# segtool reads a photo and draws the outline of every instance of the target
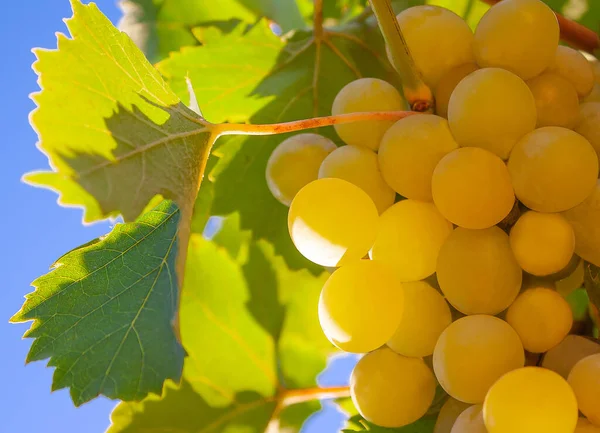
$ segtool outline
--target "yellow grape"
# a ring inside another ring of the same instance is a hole
[[[382,140],[378,155],[382,174],[387,183],[402,196],[413,199],[428,201],[432,201],[431,184],[432,174],[440,159],[453,150],[457,149],[458,145],[451,134],[446,120],[438,116],[427,114],[406,117],[398,121],[387,131]]]
[[[542,363],[543,367],[554,371],[566,379],[574,366],[577,362],[586,357],[593,354],[600,354],[600,342],[578,335],[568,335],[565,339],[556,346],[548,351],[544,356]]]
[[[470,407],[463,411],[456,420],[456,421],[450,433],[487,433],[483,417],[483,406],[479,404]]]
[[[578,420],[576,429],[575,429],[574,433],[600,433],[600,426],[596,426],[594,425],[585,418],[580,417]]]
[[[525,360],[523,347],[518,335],[511,326],[502,320],[493,316],[483,315],[474,315],[460,318],[444,330],[436,344],[433,356],[434,371],[440,384],[449,395],[464,402],[476,404],[483,402],[486,394],[494,382],[504,374],[512,370],[523,367]]]
[[[572,387],[578,402],[579,409],[588,420],[595,425],[600,426],[600,354],[594,354],[586,357],[577,362],[569,374],[568,378],[568,382]]]
[[[448,106],[451,95],[458,84],[464,78],[471,73],[477,70],[478,66],[474,63],[466,63],[453,68],[444,74],[440,79],[435,90],[436,114],[445,118],[448,118]]]
[[[432,178],[432,191],[434,203],[444,217],[453,223],[464,228],[479,229],[491,227],[503,220],[509,213],[514,205],[515,199],[510,177],[506,166],[502,160],[491,152],[475,147],[467,147],[452,151],[442,158],[434,170]]]
[[[555,281],[555,286],[557,291],[561,296],[566,297],[575,290],[583,286],[584,278],[584,261],[578,258],[578,263],[574,270],[570,274],[563,278]]]
[[[327,155],[336,149],[336,145],[329,139],[320,135],[311,133],[302,133],[288,138],[279,144],[272,153],[267,163],[266,174],[267,185],[274,197],[284,205],[289,206],[300,189],[317,178],[320,165]]]
[[[540,75],[528,81],[527,83],[534,97],[537,111],[537,127],[550,126],[559,126],[569,128],[574,127],[578,120],[579,112],[579,99],[575,87],[566,79],[556,73],[549,72],[545,72]]]
[[[509,372],[501,377],[489,390],[484,403],[484,421],[489,433],[565,433],[574,431],[578,418],[577,401],[568,383],[560,376],[553,371],[538,367],[526,367]]]
[[[451,433],[452,428],[457,419],[464,410],[471,406],[470,404],[462,402],[451,397],[448,398],[440,410],[436,422],[433,433]]]
[[[359,112],[384,111],[401,111],[406,109],[406,103],[395,87],[383,80],[374,78],[362,78],[351,82],[344,86],[335,97],[332,108],[332,114],[335,115]],[[373,150],[378,150],[382,138],[386,130],[395,122],[382,120],[380,121],[366,121],[334,125],[336,132],[345,143],[350,145],[365,146]]]
[[[573,229],[567,220],[560,214],[541,213],[530,211],[523,214],[512,228],[510,232],[510,244],[516,259],[522,269],[531,274],[538,276],[544,276],[559,272],[568,265],[573,255],[575,247],[575,237]]]
[[[465,314],[498,314],[509,306],[518,295],[522,281],[522,272],[511,250],[508,236],[500,229],[496,227],[480,230],[471,230],[458,227],[454,230],[442,247],[439,253],[436,270],[439,285],[447,299],[456,309]]]
[[[593,147],[600,161],[600,102],[587,102],[580,105],[580,113],[577,125],[574,130],[588,140]]]
[[[424,357],[432,354],[437,340],[442,332],[452,321],[450,309],[442,295],[425,281],[418,281],[404,283],[404,308],[399,325],[394,334],[386,344],[398,354],[413,357]]]
[[[433,274],[435,270],[438,253],[445,240],[452,231],[452,225],[441,215],[433,204],[410,199],[406,199],[395,204],[382,214],[379,221],[379,228],[376,239],[370,252],[370,259],[387,263],[394,268],[402,281],[416,281],[421,280]]]
[[[352,373],[350,380],[351,397],[360,414],[367,420],[379,426],[392,428],[405,426],[416,421],[426,413],[434,398],[436,385],[435,379],[430,369],[422,359],[405,357],[397,354],[388,348],[384,347],[366,355],[358,361]]]
[[[506,69],[518,75],[525,80],[529,79],[539,74],[554,62],[559,40],[559,28],[557,20],[552,10],[540,0],[504,0],[489,9],[481,19],[476,29],[474,37],[474,49],[477,62],[481,67],[497,67]]]
[[[558,46],[553,64],[548,69],[559,74],[571,82],[580,97],[585,97],[592,91],[594,83],[594,71],[592,65],[585,57],[582,53],[572,48],[565,46]]]
[[[333,267],[364,257],[372,246],[378,230],[378,212],[370,197],[360,188],[344,180],[329,178],[313,181],[301,189],[292,202],[288,214],[288,227],[291,238],[299,252],[308,259],[322,266]]]
[[[422,74],[426,84],[432,88],[436,87],[439,80],[449,70],[462,64],[474,62],[473,47],[473,33],[464,20],[453,12],[441,7],[429,5],[421,5],[406,9],[397,15],[397,19],[408,47],[417,67]]]
[[[533,353],[543,353],[559,344],[570,332],[573,322],[573,314],[568,302],[559,294],[553,290],[545,288],[531,288],[521,293],[507,311],[506,320],[517,332],[526,350]]]
[[[318,178],[337,178],[345,180],[363,189],[371,198],[375,204],[380,214],[393,204],[396,196],[395,192],[385,182],[380,171],[377,154],[370,149],[360,146],[348,145],[340,147],[329,154],[323,161],[318,173]]]
[[[595,82],[593,87],[592,90],[589,95],[582,99],[584,103],[591,102],[600,102],[600,84],[597,82]]]
[[[394,333],[402,317],[404,306],[403,286],[393,271],[384,264],[367,260],[357,260],[338,269],[331,275],[323,286],[319,301],[318,312],[322,329],[329,340],[335,345],[346,352],[361,353],[369,352],[385,344]]]
[[[574,229],[575,236],[575,253],[585,260],[589,261],[597,266],[600,266],[600,181],[596,181],[596,186],[590,195],[580,204],[562,213]]]
[[[521,137],[535,129],[537,118],[535,100],[529,88],[524,81],[514,74],[506,70],[497,68],[486,68],[475,71],[463,79],[456,87],[450,98],[448,109],[448,118],[451,131],[459,145],[466,146],[480,147],[492,152],[503,159],[507,159],[512,148]]]
[[[593,190],[598,174],[598,159],[594,150],[589,141],[580,135],[568,129],[559,127],[544,127],[535,130],[522,138],[516,145],[511,153],[508,163],[508,167],[516,196],[528,207],[539,212],[558,212],[567,210],[581,203]]]

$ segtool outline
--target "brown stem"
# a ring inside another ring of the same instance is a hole
[[[561,39],[573,47],[593,54],[600,46],[600,38],[598,34],[584,26],[576,22],[571,20],[556,12],[555,13],[559,24]],[[481,0],[488,4],[493,5],[502,0]]]
[[[280,123],[256,125],[252,124],[231,124],[227,123],[213,125],[213,132],[219,136],[226,135],[273,135],[300,131],[315,128],[362,121],[385,120],[398,120],[418,113],[410,111],[383,111],[381,112],[372,112],[352,113],[320,117]]]
[[[323,32],[323,0],[314,0],[313,22],[314,36],[318,39],[322,38]]]
[[[293,390],[287,390],[282,393],[282,401],[284,406],[301,403],[318,399],[330,399],[348,397],[350,396],[350,390],[348,386],[343,386],[339,387],[334,387],[322,388],[318,387],[312,388]]]
[[[313,23],[313,34],[315,45],[315,63],[313,73],[312,85],[313,97],[313,116],[318,116],[318,84],[320,72],[323,36],[323,0],[314,0]]]

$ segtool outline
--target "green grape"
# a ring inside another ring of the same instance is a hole
[[[577,401],[569,385],[561,376],[550,370],[538,367],[526,367],[509,372],[501,377],[489,390],[484,403],[484,421],[489,433],[565,433],[574,431],[578,418]]]
[[[457,320],[444,330],[436,344],[433,356],[434,371],[440,384],[449,395],[461,401],[474,404],[482,403],[488,390],[497,379],[511,370],[523,367],[525,360],[523,347],[519,337],[512,327],[502,320],[493,316],[483,315],[474,315],[461,318]]]
[[[567,128],[573,128],[578,121],[579,111],[579,99],[575,88],[571,83],[561,76],[556,73],[550,72],[545,72],[540,75],[528,81],[527,83],[535,100],[537,112],[537,127],[550,126],[559,126]]]
[[[554,61],[559,40],[559,26],[556,18],[552,10],[540,0],[504,0],[492,7],[484,14],[477,26],[474,37],[474,49],[477,62],[481,67],[497,67],[509,70],[525,80],[532,78],[548,68]]]
[[[508,162],[508,166],[515,193],[521,202],[531,209],[541,212],[558,212],[567,210],[579,204],[592,193],[598,174],[598,159],[594,150],[589,141],[580,135],[568,129],[557,127],[544,127],[535,130],[522,138],[513,149]]]
[[[461,227],[473,229],[481,229],[491,227],[503,220],[509,213],[514,205],[515,199],[510,177],[505,164],[500,158],[488,151],[474,147],[467,147],[452,151],[442,158],[434,170],[432,178],[432,193],[434,202],[442,215],[451,222]]]
[[[548,70],[559,74],[572,83],[576,90],[577,94],[581,97],[585,97],[592,91],[595,79],[592,65],[585,57],[582,53],[572,48],[565,46],[558,46],[553,63]]]
[[[575,253],[585,260],[592,263],[597,266],[600,266],[600,181],[597,181],[595,189],[592,192],[582,203],[562,213],[569,222],[573,228],[575,236]]]
[[[267,185],[274,197],[284,205],[289,206],[300,189],[312,181],[317,179],[320,165],[327,155],[336,149],[336,145],[329,139],[320,135],[311,133],[302,133],[288,138],[279,144],[272,153],[267,163],[266,174]]]
[[[385,111],[401,111],[406,109],[406,103],[395,87],[385,81],[374,78],[361,78],[349,83],[340,90],[334,100],[332,108],[332,114],[337,115],[358,112]],[[394,121],[375,120],[333,125],[336,132],[345,143],[350,145],[365,146],[373,150],[377,150],[384,133],[393,125]]]
[[[600,433],[600,426],[595,426],[585,418],[581,417],[578,420],[576,429],[575,429],[574,433]]]
[[[578,335],[567,335],[559,344],[548,351],[544,356],[542,362],[542,367],[549,369],[557,373],[566,379],[574,366],[582,359],[593,354],[600,354],[600,344],[598,341]]]
[[[600,426],[600,354],[594,354],[586,357],[577,362],[569,374],[568,381],[574,392],[576,397],[579,409],[588,420],[595,425]]]
[[[444,74],[440,79],[435,90],[436,114],[445,118],[448,118],[448,106],[451,95],[458,84],[463,79],[468,75],[478,69],[478,66],[474,63],[466,63],[453,68]]]
[[[450,98],[448,109],[448,120],[451,131],[459,145],[464,146],[480,147],[492,152],[503,159],[507,159],[512,148],[521,137],[535,128],[537,119],[535,99],[526,83],[517,76],[508,71],[497,68],[486,68],[475,71],[463,79],[456,87]]]
[[[464,20],[453,12],[441,7],[429,5],[421,5],[406,9],[398,15],[397,19],[408,47],[417,67],[422,74],[426,84],[432,88],[436,87],[439,80],[447,71],[462,64],[474,62],[473,47],[473,33]]]
[[[387,263],[394,268],[402,281],[418,281],[434,274],[438,253],[445,240],[452,231],[452,226],[438,211],[433,204],[410,199],[398,202],[381,215],[379,222],[379,229],[376,239],[370,252],[370,259]]]
[[[386,345],[399,354],[411,357],[424,357],[432,354],[437,340],[442,332],[452,321],[450,308],[440,293],[424,281],[418,281],[404,283],[404,308],[399,325],[394,334]]]
[[[378,155],[382,174],[386,182],[397,192],[401,195],[408,198],[426,201],[432,201],[431,184],[432,174],[440,159],[453,150],[457,149],[458,145],[451,134],[446,120],[438,116],[427,114],[422,114],[417,116],[410,116],[397,122],[387,131],[382,140]]]
[[[593,147],[600,161],[600,102],[587,102],[580,105],[580,113],[578,123],[574,130],[588,140]]]
[[[429,367],[419,358],[411,358],[396,354],[388,348],[384,347],[366,355],[358,361],[351,375],[350,382],[351,397],[360,414],[367,420],[380,426],[392,428],[405,426],[416,421],[426,413],[434,398],[436,385],[435,379]]]
[[[394,333],[402,317],[404,306],[404,296],[402,284],[392,270],[384,264],[367,260],[357,260],[338,269],[331,275],[323,286],[319,301],[318,312],[322,329],[329,340],[335,345],[346,352],[363,353],[376,349],[386,343]]]
[[[447,299],[456,309],[465,314],[498,314],[509,306],[518,295],[522,281],[522,272],[511,250],[508,236],[500,229],[496,227],[480,230],[471,230],[458,227],[454,230],[442,247],[439,253],[436,270],[439,285]]]
[[[575,237],[573,229],[567,220],[559,214],[552,214],[530,211],[523,214],[512,228],[510,232],[510,244],[516,259],[522,269],[531,274],[538,276],[545,276],[559,272],[568,265],[573,255],[575,247]]]
[[[463,411],[471,406],[470,404],[462,402],[451,397],[448,398],[440,410],[436,422],[433,433],[451,433],[452,428],[456,421]]]
[[[555,291],[547,288],[530,288],[519,295],[515,301],[509,308],[506,314],[506,321],[517,331],[526,351],[534,353],[543,353],[556,346],[568,335],[573,323],[573,314],[567,301]]]
[[[308,259],[322,266],[335,267],[364,257],[372,246],[378,230],[378,211],[370,198],[361,188],[341,179],[327,178],[313,181],[301,189],[292,201],[288,215],[288,227],[291,238],[299,252]]]
[[[584,277],[584,261],[578,258],[578,263],[574,270],[569,274],[565,277],[555,281],[555,287],[557,291],[561,296],[565,297],[577,289],[583,287]]]
[[[360,146],[348,145],[339,148],[330,153],[323,161],[318,173],[318,178],[337,178],[345,180],[363,189],[371,198],[375,204],[380,214],[391,206],[394,202],[396,195],[394,191],[384,180],[380,171],[377,154],[368,148]]]
[[[463,411],[456,420],[456,421],[450,433],[487,433],[483,417],[483,406],[479,404],[470,407]]]

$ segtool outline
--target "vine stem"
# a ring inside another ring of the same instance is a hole
[[[576,49],[582,50],[592,54],[600,48],[600,36],[593,31],[582,25],[565,17],[559,13],[555,12],[559,24],[561,39]],[[502,0],[481,0],[488,4],[493,5],[501,1]]]
[[[405,97],[408,101],[412,110],[421,112],[432,111],[434,103],[432,91],[424,82],[420,73],[410,53],[409,49],[403,36],[396,17],[391,5],[390,0],[370,0],[371,6],[377,19],[382,34],[389,51],[389,57],[394,68],[400,76]]]
[[[305,402],[320,399],[329,399],[349,397],[350,395],[350,390],[348,386],[343,386],[339,387],[334,387],[322,388],[318,387],[294,390],[285,390],[282,394],[282,404],[286,406]]]
[[[217,124],[212,127],[213,133],[218,136],[229,135],[273,135],[300,131],[309,129],[348,123],[364,121],[383,120],[397,120],[419,113],[411,111],[384,111],[380,112],[369,112],[353,113],[312,118],[280,123],[270,124],[228,124],[230,123]]]

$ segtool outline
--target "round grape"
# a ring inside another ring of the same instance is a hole
[[[574,229],[575,236],[575,253],[584,259],[600,267],[600,181],[597,181],[595,189],[592,192],[582,203],[562,213]]]
[[[549,369],[557,373],[566,379],[574,366],[582,359],[593,354],[600,354],[600,343],[593,339],[577,335],[567,335],[559,344],[548,351],[544,356],[542,362],[542,367]]]
[[[577,424],[577,426],[574,432],[575,433],[600,433],[600,426],[596,426],[594,425],[585,418],[579,418]]]
[[[566,297],[575,290],[579,288],[583,287],[584,277],[584,261],[578,258],[578,262],[576,266],[571,273],[570,273],[565,277],[555,281],[555,287],[557,291],[561,296]]]
[[[457,149],[458,145],[451,134],[446,120],[438,116],[426,114],[415,116],[410,116],[395,123],[384,135],[378,154],[381,171],[386,182],[397,192],[401,195],[408,198],[426,201],[432,201],[431,184],[432,174],[440,159],[453,150]]]
[[[575,88],[571,83],[561,76],[555,73],[549,72],[545,72],[540,75],[528,81],[527,83],[535,100],[537,112],[537,127],[550,126],[559,126],[567,128],[573,128],[578,121],[579,111],[579,99]]]
[[[593,354],[582,359],[575,365],[569,374],[568,378],[568,382],[572,387],[578,402],[579,409],[590,422],[596,425],[600,426],[600,354]]]
[[[448,118],[448,106],[451,95],[458,84],[464,78],[471,73],[477,70],[478,66],[474,63],[465,63],[467,64],[460,65],[450,70],[441,77],[435,90],[436,114],[445,118]]]
[[[587,102],[582,104],[581,103],[579,117],[577,125],[574,130],[588,140],[593,147],[600,161],[600,102]]]
[[[440,410],[435,425],[433,433],[451,433],[452,428],[456,421],[456,420],[464,410],[471,406],[470,404],[462,402],[451,397],[448,397],[446,401]]]
[[[480,404],[474,405],[464,410],[457,419],[450,433],[488,433],[485,426],[483,416],[483,406]]]
[[[288,227],[291,238],[299,252],[313,262],[323,266],[334,267],[364,257],[372,246],[378,230],[378,212],[372,200],[363,190],[345,180],[329,178],[314,181],[302,188],[293,200],[288,213]]]
[[[582,53],[572,48],[565,46],[558,46],[554,61],[549,70],[559,74],[571,82],[580,97],[585,97],[592,91],[594,83],[594,71],[591,63],[585,57]]]

